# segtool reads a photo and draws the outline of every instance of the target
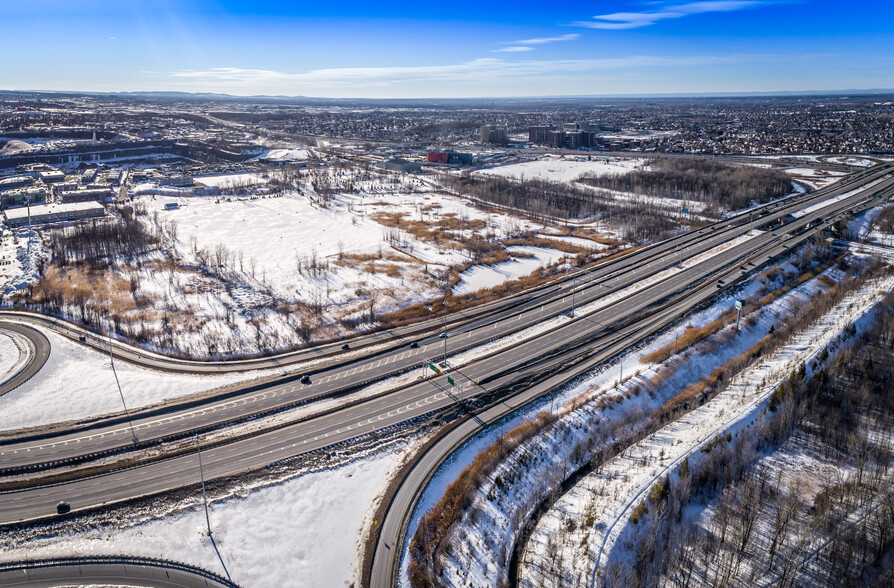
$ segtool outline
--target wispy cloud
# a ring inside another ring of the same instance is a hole
[[[731,56],[699,56],[681,57],[635,56],[605,59],[539,60],[509,61],[493,58],[478,59],[458,64],[402,67],[338,68],[313,70],[302,73],[285,73],[271,70],[232,68],[215,68],[204,70],[185,70],[169,74],[181,85],[197,88],[227,91],[248,90],[254,92],[297,92],[325,88],[395,87],[404,84],[423,82],[440,82],[463,83],[492,82],[496,79],[503,79],[550,76],[576,73],[656,67],[688,67],[751,61],[763,57],[735,55]]]
[[[527,46],[509,46],[511,47],[506,47],[498,49],[492,50],[495,52],[525,52],[530,51],[534,48]]]
[[[580,35],[576,33],[572,33],[554,37],[545,37],[513,41],[506,44],[519,45],[536,45],[556,42],[571,41],[580,38]]]
[[[731,12],[755,7],[767,4],[765,0],[713,0],[681,4],[669,5],[653,12],[621,12],[594,16],[592,21],[578,21],[571,24],[592,29],[614,30],[633,29],[653,25],[661,21],[675,19],[698,14],[721,12]]]
[[[554,37],[543,37],[506,42],[503,44],[511,46],[493,50],[493,52],[507,52],[511,53],[520,52],[525,52],[533,50],[532,45],[540,45],[557,42],[573,41],[581,37],[575,33],[572,33]]]

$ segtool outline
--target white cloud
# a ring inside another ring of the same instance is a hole
[[[524,52],[531,51],[533,47],[523,46],[511,46],[507,47],[493,50],[495,52]]]
[[[612,30],[633,29],[653,25],[663,20],[676,19],[691,15],[718,12],[729,12],[752,8],[766,4],[765,0],[713,0],[667,6],[654,12],[621,12],[594,16],[592,21],[579,21],[571,24],[592,29]]]

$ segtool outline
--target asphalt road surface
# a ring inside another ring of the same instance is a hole
[[[42,369],[49,357],[51,349],[50,343],[46,336],[38,330],[23,324],[12,322],[0,321],[0,331],[9,331],[14,332],[28,339],[30,345],[28,363],[9,379],[0,385],[0,396],[13,390],[27,381]]]

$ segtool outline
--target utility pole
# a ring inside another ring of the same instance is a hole
[[[206,523],[209,537],[212,537],[212,531],[210,525],[210,521],[207,498],[206,494],[202,463],[200,443],[199,435],[196,433],[196,440],[199,463],[204,507],[206,519]]]
[[[444,308],[444,325],[442,334],[443,342],[443,351],[445,366],[446,368],[447,354],[447,302],[446,295],[443,302]]]
[[[112,344],[111,335],[109,334],[108,338],[110,358],[110,363],[122,403],[131,432],[133,442],[136,443],[137,439],[133,425],[120,384],[114,364]]]

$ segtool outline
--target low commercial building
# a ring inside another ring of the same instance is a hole
[[[157,182],[159,186],[174,187],[191,187],[195,185],[194,179],[191,177],[185,176],[169,177],[159,179]]]
[[[474,154],[449,151],[447,152],[428,152],[427,162],[432,163],[458,165],[472,165],[474,161]]]
[[[4,192],[34,185],[34,179],[29,176],[15,176],[0,179],[0,192]]]
[[[47,198],[47,193],[45,189],[41,187],[32,187],[30,188],[24,188],[3,192],[0,198],[0,203],[5,208],[9,207],[22,206],[28,204],[41,204],[46,202]]]
[[[115,192],[110,188],[101,188],[97,189],[85,189],[69,191],[64,191],[56,195],[61,202],[66,204],[73,203],[94,201],[99,202],[113,200],[115,197]]]
[[[65,181],[65,175],[62,171],[56,170],[47,170],[38,172],[39,178],[46,184],[61,182]]]
[[[422,164],[418,162],[413,162],[400,158],[395,158],[385,161],[379,162],[375,165],[382,169],[407,173],[412,173],[420,171],[422,168]]]
[[[42,224],[55,222],[79,220],[89,218],[98,218],[106,215],[106,209],[100,204],[96,202],[82,202],[84,203],[61,204],[47,204],[11,209],[3,211],[7,224],[12,227],[26,226],[30,224]]]

